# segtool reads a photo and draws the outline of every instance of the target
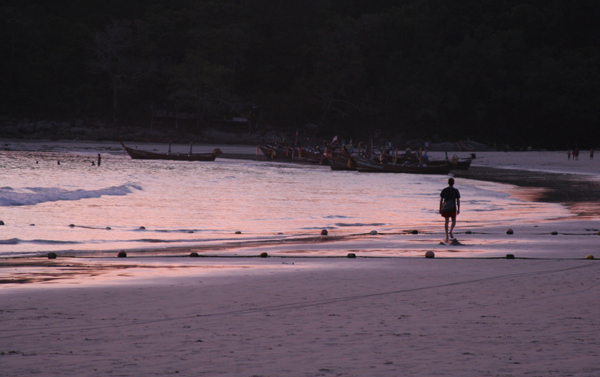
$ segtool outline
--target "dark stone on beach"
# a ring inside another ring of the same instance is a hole
[[[146,228],[144,226],[140,226],[139,230],[140,229],[141,230],[145,230]]]
[[[47,257],[49,258],[47,259],[55,259],[57,258],[57,254],[53,252],[49,252],[51,253],[48,253]]]
[[[354,253],[349,253],[347,256],[347,258],[356,258],[356,254]]]
[[[557,231],[553,231],[549,234],[553,235],[557,235],[559,233]]]
[[[451,242],[451,245],[454,246],[458,246],[462,245],[457,239],[453,239]]]
[[[473,233],[469,230],[468,230],[464,233],[467,234],[471,234]]]
[[[417,230],[413,230],[412,229],[411,234],[417,234],[420,232]]]
[[[111,227],[106,227],[106,230],[111,230]]]
[[[190,230],[186,233],[194,233],[194,231]]]
[[[321,235],[324,236],[328,235],[328,231],[325,229],[324,228],[321,232]]]
[[[235,234],[242,234],[242,232],[240,231],[236,231]]]
[[[430,250],[426,252],[425,255],[426,258],[434,258],[435,256],[434,252]]]
[[[120,251],[117,256],[117,257],[122,258],[123,258],[127,257],[127,253],[123,251]]]
[[[30,224],[30,226],[35,226],[35,224]]]
[[[514,231],[512,229],[508,229],[506,232],[506,234],[512,235],[513,233],[514,235]]]
[[[196,252],[192,252],[190,255],[190,257],[199,257],[199,254]]]
[[[507,254],[505,258],[508,259],[515,259],[515,256],[512,254]]]
[[[587,259],[591,260],[595,259],[593,255],[587,255],[586,258]]]
[[[69,224],[69,227],[75,227],[75,225],[73,224]]]
[[[5,225],[4,222],[5,221],[0,220],[0,225]]]
[[[373,230],[369,233],[372,235],[377,235],[377,231],[375,230]]]
[[[265,252],[261,252],[263,253],[260,253],[260,257],[263,258],[267,258],[268,256],[269,255]]]

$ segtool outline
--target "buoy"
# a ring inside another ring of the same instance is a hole
[[[199,254],[196,252],[192,252],[190,255],[190,257],[199,257]]]
[[[375,230],[373,230],[369,233],[372,235],[377,235],[377,231]]]
[[[49,252],[51,253],[48,253],[47,257],[49,258],[47,259],[55,259],[57,258],[57,254],[53,252]]]
[[[322,237],[323,236],[327,236],[328,235],[328,231],[325,229],[324,228],[321,232]]]
[[[347,258],[356,258],[356,254],[354,253],[349,253],[347,256]]]
[[[417,234],[420,232],[417,230],[413,230],[412,229],[411,234]]]
[[[508,229],[506,232],[506,234],[512,235],[513,233],[514,235],[514,231],[512,229]]]
[[[426,252],[425,255],[426,258],[434,258],[435,256],[434,252],[430,250]]]
[[[590,259],[591,260],[595,259],[593,255],[588,255],[587,254],[586,259]]]
[[[268,256],[269,255],[265,252],[261,252],[263,253],[260,253],[260,257],[263,258],[267,258]]]
[[[240,231],[236,231],[235,234],[242,234],[242,232]]]
[[[506,257],[506,259],[515,259],[515,256],[512,254],[507,254]]]
[[[559,233],[557,231],[553,231],[549,234],[553,235],[557,235]]]
[[[123,251],[120,251],[117,256],[117,257],[122,258],[123,258],[127,257],[127,253]]]

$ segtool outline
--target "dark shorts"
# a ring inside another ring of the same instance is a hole
[[[441,214],[442,217],[446,218],[450,218],[454,220],[456,219],[457,212],[455,211],[448,211],[446,212],[442,211]]]

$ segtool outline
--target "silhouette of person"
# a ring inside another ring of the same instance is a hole
[[[454,185],[454,178],[449,178],[448,181],[449,186],[442,190],[440,194],[439,212],[445,219],[445,225],[444,225],[446,237],[446,242],[448,242],[449,238],[454,238],[452,233],[456,224],[456,217],[460,212],[460,191],[453,187]],[[449,223],[450,219],[452,220],[451,226],[449,230]]]

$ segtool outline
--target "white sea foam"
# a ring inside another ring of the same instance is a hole
[[[130,194],[135,190],[141,190],[140,186],[129,184],[116,186],[92,190],[86,190],[82,189],[74,190],[69,190],[57,187],[27,187],[16,189],[8,187],[0,188],[0,206],[19,206],[34,205],[46,202],[65,201],[69,201],[94,198],[99,198],[103,196],[124,196]]]

